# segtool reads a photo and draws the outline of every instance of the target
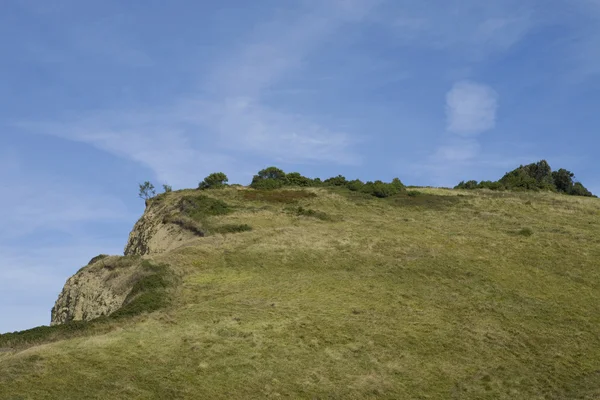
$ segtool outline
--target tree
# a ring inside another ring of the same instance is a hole
[[[224,173],[220,172],[215,172],[217,173],[212,173],[208,176],[200,183],[198,188],[202,190],[206,189],[219,188],[226,186],[228,181],[228,177]]]
[[[163,184],[163,189],[165,193],[169,193],[172,192],[172,188],[171,186],[167,184]]]
[[[557,171],[552,172],[552,176],[554,184],[558,192],[569,193],[573,190],[573,183],[574,173],[562,168]]]
[[[154,186],[151,182],[147,181],[142,184],[139,184],[139,197],[144,199],[147,200],[151,198],[156,195],[155,187]]]
[[[280,188],[285,185],[289,184],[286,173],[282,170],[273,166],[259,171],[257,175],[254,175],[253,179],[250,186],[255,189],[259,189],[270,190]]]
[[[577,196],[595,197],[594,196],[587,188],[586,188],[579,182],[575,182],[569,194]]]
[[[392,180],[391,185],[399,191],[401,191],[405,189],[405,185],[402,183],[400,179],[396,177]]]
[[[286,176],[289,185],[294,186],[300,186],[305,187],[312,186],[313,184],[313,180],[304,176],[297,172],[287,173]]]
[[[349,190],[354,191],[361,191],[364,185],[364,183],[358,179],[354,179],[356,180],[349,181],[346,186]]]
[[[324,185],[329,186],[346,186],[348,182],[344,176],[341,175],[337,175],[339,176],[329,178],[324,181]]]
[[[272,166],[259,171],[257,176],[261,179],[265,179],[284,180],[286,177],[286,173],[282,170],[276,167]]]

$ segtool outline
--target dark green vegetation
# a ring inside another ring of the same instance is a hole
[[[202,195],[187,195],[180,198],[176,206],[176,212],[167,215],[162,222],[173,223],[201,237],[215,233],[225,234],[234,233],[247,232],[252,230],[251,226],[247,224],[231,224],[217,225],[213,222],[212,217],[223,216],[233,213],[236,209],[222,200]]]
[[[202,190],[209,189],[215,189],[222,188],[227,186],[228,178],[224,173],[220,172],[216,172],[211,174],[205,178],[201,183],[200,181],[198,188]]]
[[[252,230],[251,226],[247,224],[226,224],[215,228],[215,232],[224,234],[229,233],[233,233],[248,232]]]
[[[169,301],[168,288],[176,282],[176,277],[166,264],[160,265],[144,260],[138,273],[133,277],[131,290],[126,299],[122,308],[108,317],[101,317],[91,321],[71,321],[65,324],[52,326],[43,326],[19,332],[0,334],[0,349],[18,348],[63,340],[76,337],[105,333],[113,329],[118,322],[128,317],[154,312],[168,305]],[[121,268],[139,257],[122,257],[119,263],[104,267],[110,269]],[[98,257],[94,257],[96,261],[106,257]]]
[[[277,189],[288,186],[289,187],[343,187],[351,190],[369,194],[373,196],[383,198],[393,196],[405,190],[405,187],[399,179],[395,178],[389,183],[385,183],[379,180],[372,182],[371,181],[364,183],[357,179],[349,182],[344,176],[340,175],[322,181],[319,178],[313,179],[302,176],[299,172],[294,172],[287,174],[281,169],[274,167],[270,167],[260,171],[254,177],[250,186],[255,189],[264,190],[270,190]]]
[[[155,196],[156,194],[155,188],[153,184],[151,182],[147,181],[142,184],[139,185],[139,197],[143,199],[147,200]]]
[[[168,295],[167,290],[174,278],[167,265],[163,264],[154,264],[144,259],[139,276],[136,280],[121,309],[111,315],[109,318],[120,318],[137,315],[148,312],[154,312],[167,305],[168,301]]]
[[[581,183],[574,180],[574,173],[561,168],[557,171],[553,171],[548,163],[544,160],[538,162],[523,166],[505,174],[499,181],[483,181],[479,182],[472,180],[467,182],[463,181],[458,184],[454,189],[478,189],[528,191],[536,191],[543,190],[564,193],[570,195],[592,197],[592,193],[584,187]]]

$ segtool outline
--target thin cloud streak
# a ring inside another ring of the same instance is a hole
[[[447,131],[463,136],[476,135],[495,127],[496,113],[498,107],[497,100],[498,96],[496,92],[488,86],[468,81],[465,81],[456,83],[446,96]]]

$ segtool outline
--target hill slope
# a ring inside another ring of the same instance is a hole
[[[38,336],[0,336],[0,399],[208,398],[321,398],[592,399],[600,397],[600,201],[548,193],[519,193],[430,189],[381,199],[344,190],[295,189],[266,192],[229,188],[218,190],[173,192],[156,197],[133,233],[126,252],[150,265],[167,265],[174,277],[165,290],[169,299],[149,313],[122,313],[90,322]],[[134,295],[123,307],[138,304]]]

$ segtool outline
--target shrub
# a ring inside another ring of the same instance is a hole
[[[391,183],[385,183],[379,180],[373,182],[369,182],[365,183],[361,190],[363,192],[379,198],[384,198],[392,196],[398,194],[401,190],[398,186]]]
[[[311,179],[301,175],[301,174],[297,172],[293,172],[286,175],[287,180],[287,184],[291,186],[298,186],[305,187],[314,186],[314,181]]]
[[[517,232],[519,235],[528,237],[533,235],[533,230],[529,228],[523,228]]]
[[[358,179],[354,179],[356,180],[349,181],[346,186],[349,190],[354,191],[361,191],[364,185],[364,183]]]
[[[168,193],[172,192],[172,187],[170,185],[164,184],[163,185],[163,189],[165,193]]]
[[[268,167],[258,172],[258,174],[254,176],[252,181],[250,187],[257,189],[267,190],[271,190],[280,188],[285,185],[289,184],[286,175],[284,171],[278,168],[274,167]],[[293,176],[297,177],[296,175]]]
[[[586,188],[579,182],[575,182],[573,186],[568,194],[573,195],[580,196],[593,197],[594,195]]]
[[[329,215],[324,212],[311,209],[306,209],[300,206],[294,210],[294,213],[298,216],[303,216],[307,217],[316,218],[325,221],[330,220],[330,219]]]
[[[405,186],[401,181],[399,178],[394,178],[390,184],[390,185],[394,187],[399,191],[405,190]]]
[[[228,178],[225,173],[219,172],[215,172],[217,173],[212,173],[206,177],[203,181],[199,183],[198,189],[204,190],[209,189],[221,188],[227,186]]]
[[[179,209],[182,214],[191,218],[197,221],[204,221],[206,217],[212,216],[225,215],[231,213],[233,210],[228,204],[221,200],[205,196],[185,196],[180,200]]]
[[[284,182],[285,181],[268,178],[270,179],[253,179],[253,181],[250,186],[255,189],[260,190],[273,190],[281,188],[284,186]]]
[[[284,171],[276,167],[272,166],[259,171],[257,176],[261,179],[270,179],[283,181],[286,177],[286,175]]]
[[[336,176],[338,177],[333,177],[326,179],[323,183],[324,185],[331,186],[346,186],[348,182],[344,176],[340,175]]]
[[[247,224],[227,224],[216,228],[215,231],[218,233],[224,234],[231,233],[238,233],[252,231],[253,228],[249,225]]]
[[[456,187],[455,185],[455,189],[463,189],[470,190],[478,188],[478,184],[477,181],[473,180],[470,180],[466,182],[465,181],[461,181]]]

